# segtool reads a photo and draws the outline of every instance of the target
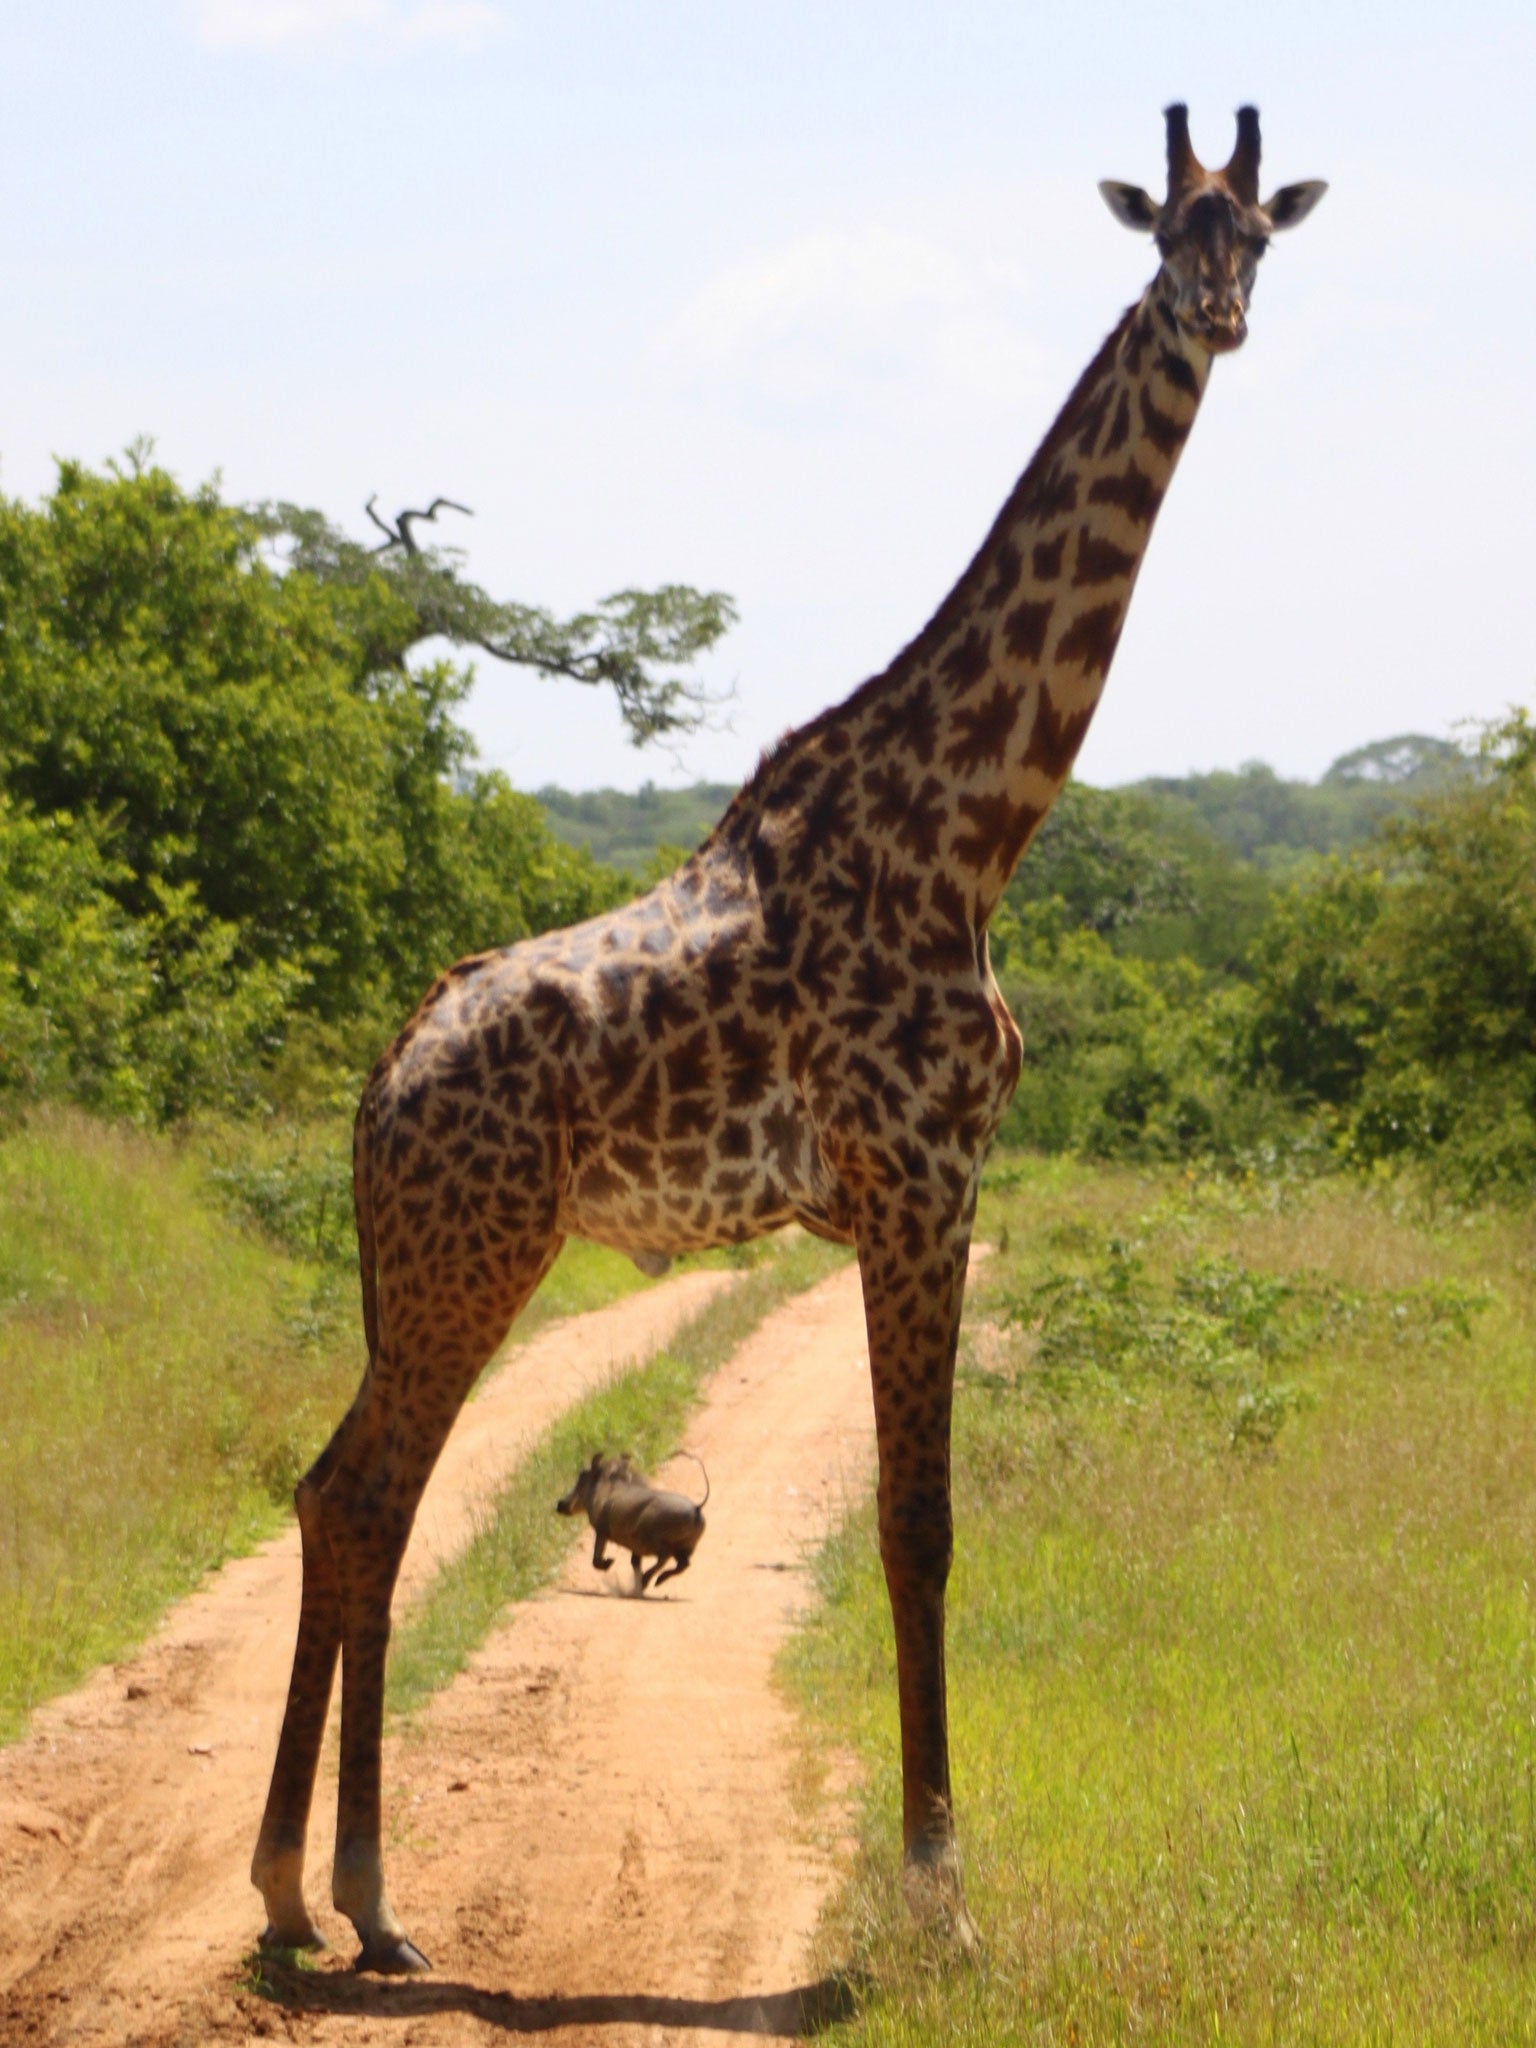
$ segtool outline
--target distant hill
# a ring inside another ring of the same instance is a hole
[[[587,846],[598,861],[638,874],[644,873],[661,846],[693,851],[708,834],[735,793],[736,785],[698,782],[682,790],[661,790],[649,783],[633,794],[608,788],[574,794],[549,785],[535,792],[556,837],[574,847]]]
[[[1376,742],[1339,757],[1317,783],[1286,780],[1262,763],[1179,778],[1150,778],[1126,787],[1180,824],[1197,826],[1232,854],[1268,870],[1284,870],[1305,854],[1341,851],[1367,837],[1386,815],[1457,776],[1473,771],[1468,757],[1450,741],[1410,734]],[[587,846],[601,862],[638,874],[645,872],[661,846],[692,851],[708,834],[734,794],[735,785],[698,782],[687,788],[667,791],[648,783],[635,793],[604,789],[574,794],[550,785],[536,792],[557,838],[573,846]]]
[[[1375,742],[1339,757],[1316,784],[1283,779],[1263,763],[1250,763],[1236,771],[1217,771],[1180,778],[1150,778],[1125,787],[1201,828],[1231,852],[1266,869],[1286,868],[1301,854],[1339,852],[1367,838],[1389,814],[1474,769],[1474,763],[1453,742],[1412,734]]]

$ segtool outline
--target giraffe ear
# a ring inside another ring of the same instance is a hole
[[[1156,227],[1159,209],[1149,194],[1140,187],[1117,181],[1101,181],[1098,188],[1111,212],[1121,224],[1135,231],[1151,233]]]
[[[1273,231],[1278,232],[1296,225],[1306,218],[1328,189],[1326,180],[1310,180],[1282,187],[1261,208],[1269,220]]]

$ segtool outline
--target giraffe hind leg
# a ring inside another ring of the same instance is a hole
[[[295,1495],[303,1541],[304,1583],[297,1645],[282,1733],[251,1873],[267,1908],[266,1943],[288,1948],[322,1944],[304,1901],[302,1883],[308,1816],[338,1655],[342,1671],[342,1753],[332,1902],[352,1920],[361,1944],[358,1967],[395,1973],[424,1970],[429,1964],[405,1933],[385,1895],[380,1847],[380,1754],[390,1601],[419,1498],[468,1389],[557,1254],[561,1239],[552,1231],[524,1248],[514,1277],[466,1307],[462,1293],[432,1302],[424,1318],[390,1313],[385,1287],[384,1341],[342,1426]],[[410,1341],[409,1367],[402,1371],[394,1328]]]
[[[261,1891],[268,1916],[261,1946],[313,1950],[326,1945],[304,1902],[303,1881],[308,1815],[341,1640],[341,1612],[334,1562],[318,1508],[319,1492],[333,1463],[347,1427],[344,1421],[318,1462],[298,1484],[294,1501],[301,1534],[303,1565],[301,1611],[287,1703],[263,1820],[251,1867],[252,1882]]]
[[[414,1973],[430,1967],[391,1907],[386,1891],[381,1846],[381,1765],[385,1668],[394,1584],[422,1492],[469,1389],[553,1261],[562,1240],[552,1229],[525,1238],[503,1282],[492,1290],[460,1270],[444,1270],[433,1288],[413,1293],[409,1255],[381,1255],[381,1347],[362,1394],[358,1429],[325,1488],[323,1504],[340,1587],[342,1691],[337,1826],[332,1901],[353,1923],[361,1945],[356,1968],[390,1974]]]
[[[439,1393],[429,1415],[404,1415],[388,1366],[368,1392],[357,1437],[333,1475],[321,1502],[339,1590],[341,1677],[340,1760],[332,1903],[354,1926],[360,1945],[356,1968],[400,1975],[427,1970],[428,1960],[410,1939],[386,1894],[381,1845],[382,1811],[381,1764],[385,1673],[392,1595],[417,1506],[462,1398],[484,1360],[459,1360],[451,1374],[440,1356],[428,1368]]]

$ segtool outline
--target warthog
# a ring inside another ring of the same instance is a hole
[[[556,1503],[556,1512],[567,1516],[585,1512],[595,1532],[592,1565],[601,1572],[610,1569],[613,1560],[605,1554],[609,1540],[629,1552],[639,1594],[686,1570],[706,1525],[701,1511],[709,1496],[708,1474],[704,1474],[705,1494],[697,1504],[679,1493],[654,1489],[625,1455],[610,1457],[595,1453],[568,1493]],[[646,1556],[657,1560],[647,1569],[642,1565]]]

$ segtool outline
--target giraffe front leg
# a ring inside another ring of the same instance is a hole
[[[952,1553],[949,1444],[954,1369],[974,1196],[958,1215],[939,1228],[919,1226],[920,1206],[881,1205],[865,1219],[857,1237],[869,1340],[879,1458],[878,1513],[880,1544],[896,1644],[903,1778],[904,1890],[918,1919],[943,1926],[969,1951],[978,1937],[963,1900],[950,1785],[945,1668],[945,1593]]]

